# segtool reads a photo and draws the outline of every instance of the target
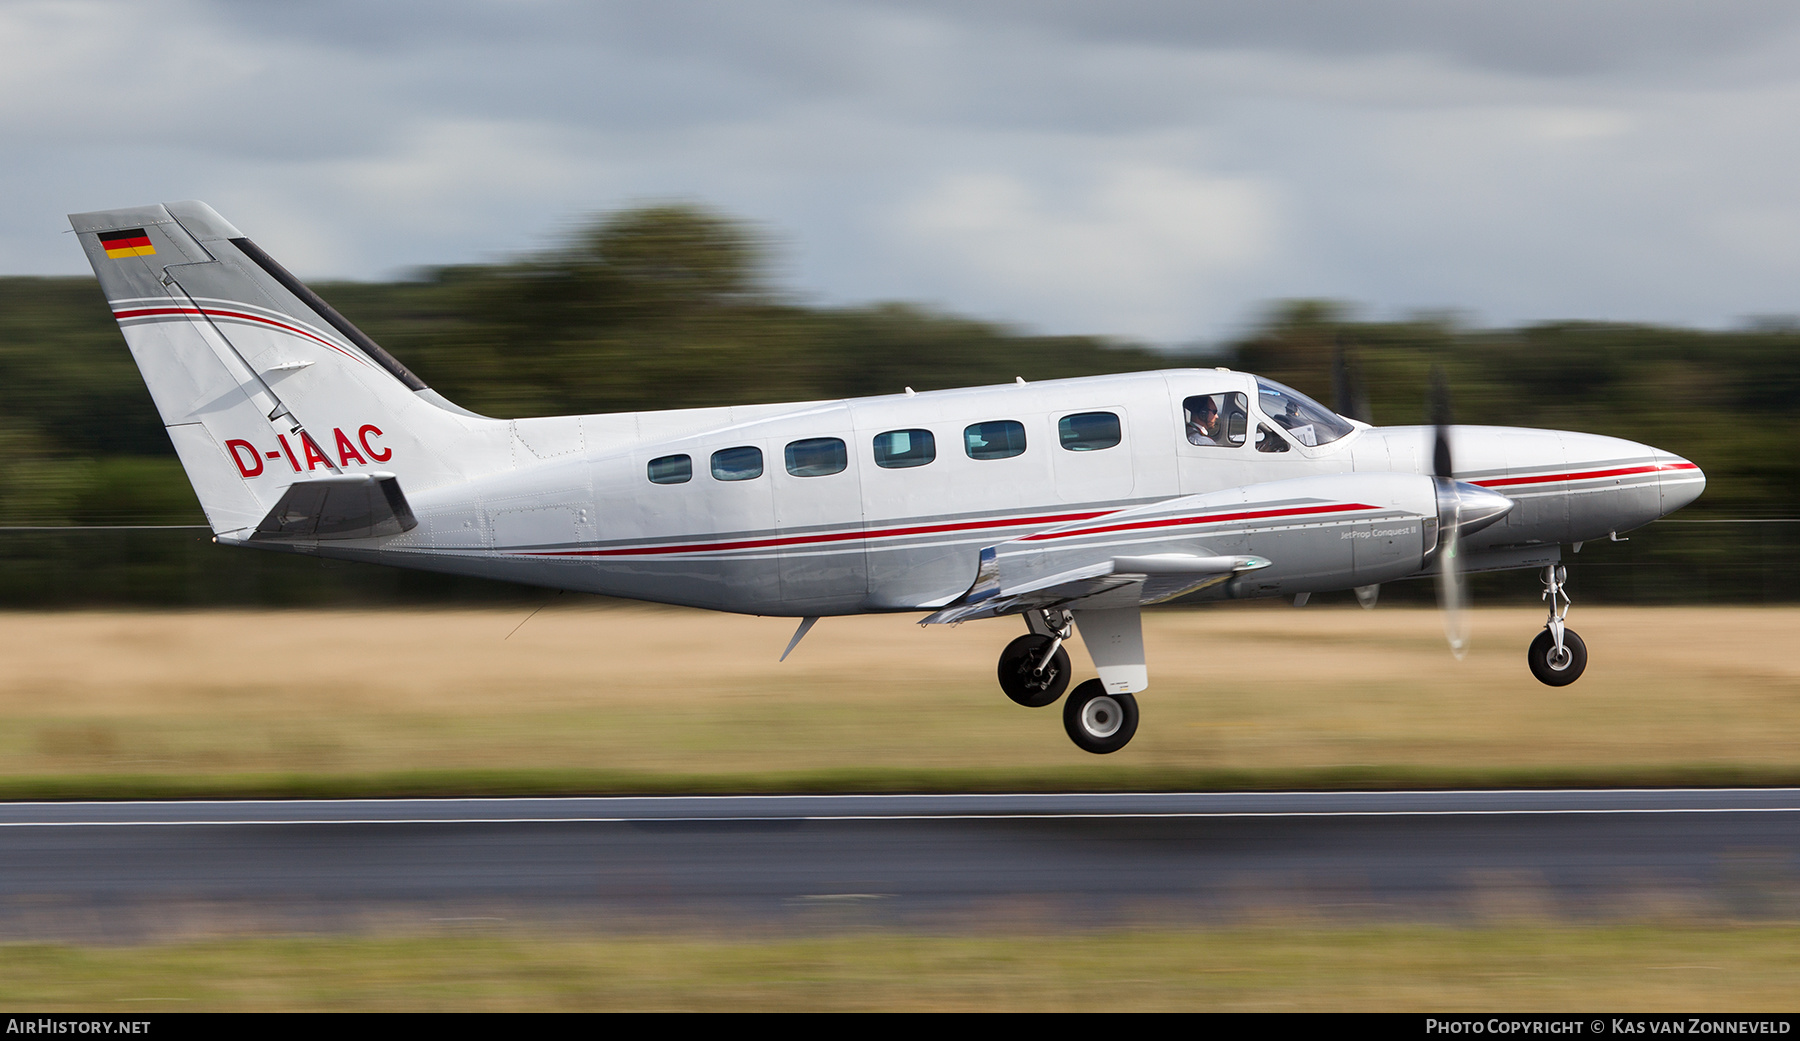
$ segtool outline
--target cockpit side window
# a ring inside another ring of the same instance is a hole
[[[1248,417],[1246,396],[1242,393],[1218,393],[1220,394],[1191,396],[1183,400],[1183,415],[1186,438],[1190,444],[1205,446],[1238,447],[1243,445],[1247,438]]]
[[[1293,440],[1306,447],[1317,447],[1339,439],[1353,431],[1353,425],[1310,398],[1281,384],[1257,376],[1260,407],[1264,414],[1284,429]]]
[[[1257,451],[1267,453],[1279,453],[1289,451],[1289,446],[1284,438],[1265,424],[1258,423],[1256,447]]]

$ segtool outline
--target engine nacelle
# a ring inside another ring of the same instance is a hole
[[[1454,528],[1465,535],[1502,518],[1512,505],[1504,496],[1474,485],[1411,474],[1363,473],[1300,478],[1221,490],[1157,503],[1051,529],[997,546],[984,560],[987,578],[997,590],[1024,589],[1115,561],[1123,571],[1130,561],[1153,557],[1252,560],[1256,563],[1193,591],[1200,598],[1244,598],[1335,590],[1398,580],[1427,568],[1445,543],[1443,533]]]

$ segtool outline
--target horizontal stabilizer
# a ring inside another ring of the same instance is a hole
[[[251,541],[311,541],[357,539],[399,534],[416,527],[418,523],[399,486],[397,477],[390,474],[358,474],[301,481],[290,486],[253,533]]]
[[[1011,588],[979,583],[967,596],[923,619],[921,624],[946,624],[1052,607],[1091,609],[1131,608],[1165,602],[1227,580],[1236,574],[1268,567],[1272,561],[1256,556],[1204,556],[1181,554],[1161,554],[1149,556],[1121,557],[1054,575]]]

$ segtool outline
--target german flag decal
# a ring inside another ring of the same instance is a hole
[[[150,256],[155,254],[155,249],[143,228],[98,233],[98,238],[108,258],[118,259],[135,256]]]

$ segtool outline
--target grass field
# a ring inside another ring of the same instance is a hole
[[[1522,649],[1541,624],[1536,611],[1477,611],[1470,657],[1453,660],[1432,611],[1271,607],[1154,611],[1146,616],[1153,678],[1138,739],[1118,756],[1088,757],[1063,737],[1058,710],[1027,711],[1004,700],[993,683],[993,657],[1019,627],[1001,622],[922,630],[905,617],[824,619],[788,663],[775,663],[793,622],[559,600],[526,622],[527,610],[9,614],[0,619],[0,797],[173,794],[1160,787],[1800,780],[1800,609],[1579,609],[1572,619],[1591,647],[1590,673],[1570,689],[1543,688],[1525,672]],[[1454,926],[1304,920],[1071,934],[1033,919],[945,936],[841,928],[807,936],[442,931],[413,920],[332,937],[241,936],[245,923],[174,928],[191,939],[132,947],[0,944],[0,1006],[40,1010],[387,1009],[1500,1009],[1788,1009],[1800,970],[1800,936],[1784,917],[1725,922],[1676,905],[1584,924],[1519,907]]]
[[[776,664],[794,623],[674,609],[555,603],[526,621],[527,610],[7,614],[0,624],[0,796],[204,792],[764,789],[1488,783],[1793,781],[1800,778],[1800,608],[1580,609],[1572,618],[1592,652],[1588,674],[1571,688],[1544,688],[1526,673],[1523,650],[1542,615],[1509,608],[1475,612],[1473,652],[1454,661],[1432,611],[1273,607],[1148,611],[1145,629],[1153,676],[1135,743],[1112,757],[1087,756],[1067,742],[1057,709],[1026,710],[1004,700],[992,679],[996,651],[1020,628],[1006,621],[923,629],[901,616],[824,619],[786,663]]]
[[[1800,965],[1800,929],[1790,925],[1571,926],[1510,924],[1458,929],[1411,925],[1290,925],[1061,935],[933,936],[879,933],[789,937],[435,935],[379,938],[224,939],[131,948],[82,948],[40,945],[0,945],[0,1007],[121,1012],[244,1010],[392,1011],[807,1010],[1163,1011],[1167,1010],[1362,1011],[1791,1011]]]

